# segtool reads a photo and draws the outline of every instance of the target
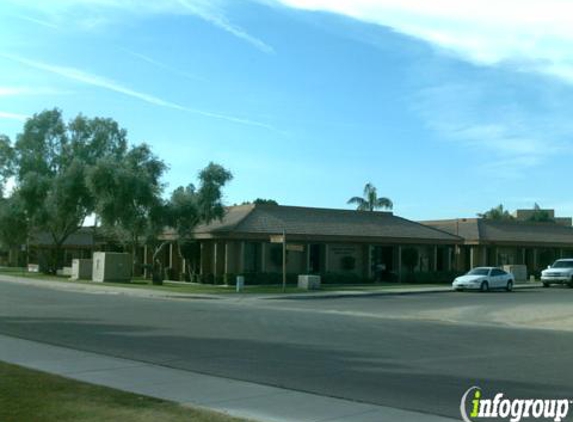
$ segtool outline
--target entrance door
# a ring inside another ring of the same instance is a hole
[[[322,264],[323,260],[321,258],[322,253],[321,252],[322,249],[320,244],[311,244],[309,252],[309,273],[320,273],[322,269]]]
[[[375,281],[391,281],[392,277],[393,265],[393,248],[389,246],[374,246],[372,249],[371,263],[372,265],[371,272],[373,276]]]

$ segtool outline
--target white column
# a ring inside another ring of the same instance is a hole
[[[448,246],[446,250],[447,252],[447,260],[446,265],[447,271],[451,271],[452,269],[452,248]],[[455,254],[455,250],[454,248],[454,252]]]
[[[216,240],[213,244],[213,275],[216,276],[217,276],[218,264],[218,243]]]
[[[228,274],[229,272],[229,242],[226,241],[224,245],[224,270],[225,274]]]
[[[372,245],[367,245],[367,278],[370,279],[372,278]]]
[[[400,244],[398,247],[398,281],[401,282],[402,280],[402,247]]]
[[[240,274],[244,273],[245,263],[245,242],[241,240],[240,244],[239,261],[238,266],[239,272]]]
[[[204,254],[205,250],[204,246],[204,242],[200,242],[200,247],[199,266],[199,274],[202,275],[204,274],[203,268],[204,260]]]
[[[147,263],[148,265],[148,246],[146,245],[144,245],[144,255],[143,259],[144,269],[144,275],[143,273],[144,278],[147,278],[148,276]]]

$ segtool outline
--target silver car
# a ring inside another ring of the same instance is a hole
[[[507,291],[513,291],[514,279],[514,275],[496,267],[475,267],[466,274],[456,278],[452,284],[453,289],[458,290],[474,290],[487,291],[491,289],[503,289]]]

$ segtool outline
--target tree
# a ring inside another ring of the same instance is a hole
[[[17,265],[16,258],[19,248],[26,243],[28,231],[25,213],[21,203],[15,196],[8,198],[0,198],[0,242],[10,253],[9,265]]]
[[[163,224],[174,229],[177,235],[177,249],[180,257],[191,263],[197,251],[197,246],[193,239],[193,232],[198,224],[207,224],[216,219],[222,219],[225,211],[222,201],[222,189],[233,177],[230,172],[218,164],[211,163],[199,172],[199,190],[192,183],[186,187],[179,187],[173,191],[170,199],[166,204],[163,210]],[[152,262],[156,262],[160,252],[169,242],[165,240],[155,247]],[[189,272],[194,272],[194,268],[189,267]],[[158,236],[149,239],[153,242]]]
[[[371,183],[367,183],[364,188],[363,197],[356,196],[351,198],[346,202],[349,204],[353,204],[357,205],[357,210],[364,211],[373,211],[377,209],[387,209],[391,210],[393,207],[393,203],[389,198],[377,196],[377,189]]]
[[[165,206],[162,200],[163,185],[161,179],[168,166],[154,154],[146,143],[132,147],[124,153],[108,156],[97,161],[87,174],[87,183],[95,201],[94,205],[95,211],[101,221],[105,231],[113,236],[131,250],[133,258],[134,272],[139,272],[140,263],[137,256],[138,248],[142,239],[155,235],[161,228],[165,215]]]
[[[81,228],[87,216],[94,211],[94,198],[86,184],[86,174],[98,158],[123,151],[126,145],[125,131],[118,128],[116,123],[108,119],[88,119],[80,114],[67,125],[64,121],[60,109],[44,110],[27,120],[13,147],[4,138],[0,144],[0,163],[9,162],[6,172],[15,177],[15,189],[13,195],[23,207],[27,227],[32,234],[44,232],[49,234],[54,246],[49,268],[52,273],[62,264],[62,246],[69,236]]]
[[[492,220],[497,220],[510,221],[515,219],[508,210],[505,210],[502,204],[501,204],[496,207],[494,207],[487,211],[483,213],[477,213],[478,217],[485,219]]]
[[[258,198],[253,201],[245,201],[240,205],[248,205],[252,204],[257,205],[279,205],[278,202],[272,199],[271,199]]]
[[[527,218],[527,221],[536,222],[553,222],[555,221],[547,210],[543,210],[538,204],[539,203],[534,203],[533,210],[532,214]]]
[[[13,175],[13,165],[14,159],[13,155],[14,153],[10,140],[7,136],[0,134],[0,198],[4,197],[3,196],[4,186],[8,178]]]
[[[253,204],[258,205],[279,205],[277,201],[272,199],[268,199],[258,198],[253,201]]]

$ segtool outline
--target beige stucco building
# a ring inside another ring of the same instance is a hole
[[[182,260],[179,256],[175,242],[170,245],[162,258],[165,265],[173,269],[172,276],[190,271],[199,275],[201,280],[223,282],[236,275],[245,275],[247,283],[263,275],[266,281],[270,281],[282,271],[282,244],[270,240],[280,241],[283,231],[286,236],[287,258],[287,272],[291,277],[300,274],[321,274],[326,277],[351,280],[402,279],[406,272],[444,272],[452,269],[455,246],[463,242],[455,235],[396,216],[389,212],[374,212],[271,205],[242,205],[228,208],[224,219],[197,228],[193,237],[198,249],[191,260]],[[408,268],[403,261],[404,249],[417,249],[418,258],[413,268]],[[162,237],[175,240],[175,234],[168,232]]]
[[[568,257],[573,259],[573,228],[570,223],[570,219],[562,219],[555,222],[531,222],[519,220],[509,221],[500,221],[476,218],[429,221],[423,221],[427,225],[464,238],[463,245],[456,250],[454,265],[460,270],[467,270],[479,266],[526,265],[529,274],[537,274],[556,259]]]

